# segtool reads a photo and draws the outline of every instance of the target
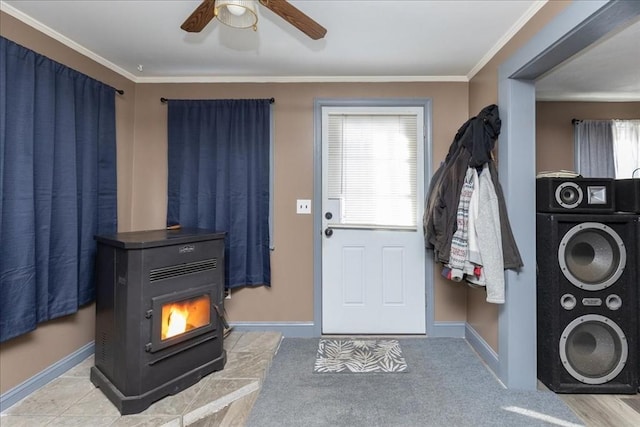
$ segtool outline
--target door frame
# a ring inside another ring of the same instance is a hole
[[[535,201],[529,195],[535,193],[535,80],[610,32],[640,15],[640,2],[594,0],[587,2],[573,2],[537,33],[524,45],[498,66],[498,98],[502,120],[502,128],[499,140],[499,170],[512,228],[524,262],[521,272],[507,271],[505,276],[506,286],[506,302],[499,308],[498,329],[498,363],[486,362],[497,367],[496,373],[505,386],[510,389],[535,390],[537,386],[536,281],[535,261],[536,245],[535,226]],[[482,356],[489,353],[472,345]]]
[[[432,174],[432,98],[315,98],[314,103],[314,185],[312,209],[313,217],[313,246],[314,250],[313,295],[313,336],[322,336],[322,202],[322,107],[380,107],[407,106],[422,107],[424,111],[424,151],[423,155],[424,177],[424,194],[418,196],[418,204],[425,199]],[[434,287],[433,264],[425,249],[425,299],[426,331],[427,335],[432,335],[435,317],[434,308]]]

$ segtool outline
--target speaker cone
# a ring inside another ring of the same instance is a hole
[[[564,367],[570,375],[582,383],[591,384],[603,384],[612,380],[622,371],[626,363],[628,354],[628,346],[626,338],[620,327],[610,319],[600,315],[591,314],[577,318],[567,325],[562,334],[559,345],[560,357]]]
[[[562,273],[574,285],[582,289],[594,291],[604,289],[615,283],[623,272],[626,264],[626,253],[623,241],[615,231],[604,224],[592,222],[586,222],[572,227],[563,237],[558,248],[558,260]]]
[[[564,182],[556,187],[555,197],[558,204],[563,207],[567,209],[572,209],[578,207],[582,201],[583,197],[583,192],[579,185],[574,182]]]

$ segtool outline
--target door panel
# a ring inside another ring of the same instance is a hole
[[[365,255],[364,246],[356,247],[351,246],[342,248],[341,275],[343,276],[339,278],[343,285],[343,304],[347,306],[360,306],[364,305],[365,299],[365,270],[364,265]]]
[[[383,295],[382,300],[384,305],[396,305],[405,303],[404,295],[406,294],[405,288],[406,284],[404,280],[403,270],[405,249],[402,247],[382,247],[382,283]]]

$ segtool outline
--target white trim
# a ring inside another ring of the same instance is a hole
[[[81,54],[132,81],[136,82],[136,76],[132,74],[81,45],[32,18],[3,1],[0,1],[0,10],[28,25]]]
[[[471,70],[467,75],[467,80],[469,81],[494,57],[515,35],[547,2],[549,0],[542,0],[538,1],[535,1],[529,8],[520,18],[498,41],[481,59]]]
[[[4,411],[16,403],[25,398],[48,383],[54,380],[70,369],[82,362],[94,353],[95,347],[95,342],[93,341],[84,346],[51,365],[32,377],[15,387],[0,395],[0,411]]]
[[[354,76],[236,76],[217,76],[176,76],[138,77],[133,80],[137,83],[337,83],[346,82],[359,83],[400,82],[468,82],[467,76]]]

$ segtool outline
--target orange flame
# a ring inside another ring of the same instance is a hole
[[[168,318],[168,324],[165,339],[178,335],[185,332],[187,328],[187,320],[189,313],[187,308],[182,309],[177,306],[173,306],[170,310]]]
[[[211,311],[209,294],[205,294],[186,300],[173,302],[162,306],[161,321],[161,339],[164,340],[180,335],[193,329],[199,328],[210,324],[210,315]]]

